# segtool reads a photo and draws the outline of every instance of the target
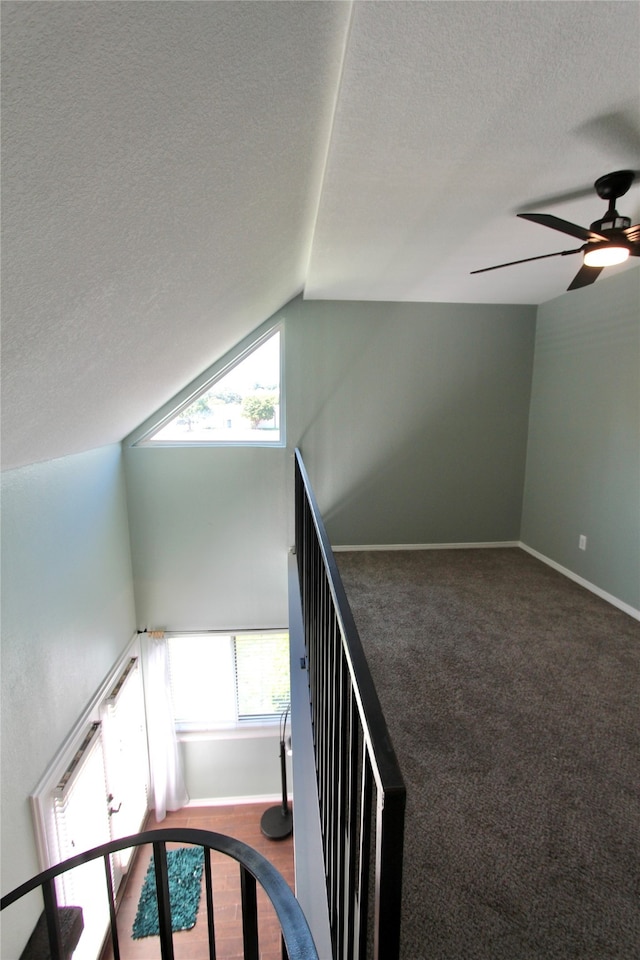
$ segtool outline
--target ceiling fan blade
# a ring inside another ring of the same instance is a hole
[[[624,109],[597,116],[579,125],[572,132],[585,139],[589,140],[592,146],[609,151],[613,142],[624,153],[637,157],[640,152],[640,126],[638,122],[637,109],[631,104]]]
[[[541,255],[522,259],[472,271],[469,273],[476,274],[523,263],[553,257],[570,255],[581,251],[582,247],[571,250],[562,251],[545,255]]]
[[[591,230],[572,223],[549,214],[527,213],[517,213],[518,217],[546,226],[585,241],[600,241],[607,240],[608,238]]]
[[[640,240],[640,224],[636,224],[627,228],[622,231],[630,242],[633,244],[637,244]]]
[[[591,267],[583,264],[582,266],[567,289],[569,291],[592,284],[598,277],[604,268],[602,267]]]
[[[547,207],[590,197],[593,197],[594,191],[593,183],[589,183],[588,185],[561,193],[525,200],[526,206],[531,207]],[[514,209],[513,213],[518,213]]]

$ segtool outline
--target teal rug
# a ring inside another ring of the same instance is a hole
[[[195,925],[201,892],[201,881],[204,863],[204,852],[202,847],[185,847],[167,851],[167,859],[172,928],[173,932],[190,929]],[[132,933],[133,939],[138,939],[159,934],[159,926],[154,861],[152,856],[141,892]]]

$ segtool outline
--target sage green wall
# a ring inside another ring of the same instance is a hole
[[[2,481],[2,889],[5,893],[39,871],[37,860],[28,797],[98,687],[132,637],[135,625],[125,493],[120,446],[114,446],[3,473]],[[2,957],[18,958],[43,907],[36,893],[5,911],[2,926]]]
[[[287,448],[125,448],[136,600],[140,626],[185,630],[284,626],[287,621],[287,552],[293,541],[293,448],[301,447],[333,544],[382,544],[519,540],[536,308],[517,306],[311,302],[295,299],[272,318],[284,322]]]
[[[519,539],[536,308],[526,306],[389,303],[304,302],[296,299],[285,309],[288,395],[287,412],[290,440],[300,447],[333,545],[507,541]]]
[[[134,616],[127,512],[119,446],[3,473],[2,802],[2,889],[6,891],[38,870],[27,798],[49,761],[139,625],[180,629],[276,627],[287,624],[287,551],[292,542],[292,451],[300,445],[334,545],[519,540],[634,607],[640,607],[640,446],[639,271],[633,270],[540,307],[532,384],[535,308],[502,306],[308,302],[297,299],[278,313],[285,325],[288,449],[125,449],[125,461],[138,615]],[[3,925],[2,956],[18,956],[41,908],[30,898]],[[580,532],[588,536],[587,552],[576,549]]]
[[[27,795],[139,624],[179,629],[278,627],[287,623],[287,551],[292,542],[292,448],[300,445],[334,545],[519,540],[634,607],[639,607],[640,558],[640,435],[638,271],[633,270],[540,307],[532,384],[535,308],[502,306],[307,302],[297,299],[278,313],[285,326],[288,449],[125,449],[125,462],[138,615],[134,615],[125,492],[119,446],[3,473],[2,804],[2,889],[6,891],[37,870]],[[41,906],[31,898],[3,928],[2,956],[18,956]],[[580,532],[588,536],[587,552],[576,550]]]
[[[522,542],[635,609],[640,609],[640,270],[633,269],[540,306],[538,316],[523,516]],[[587,551],[577,548],[580,534],[587,536]]]
[[[127,448],[125,454],[136,603],[140,628],[164,628],[172,631],[287,627],[286,573],[288,545],[286,492],[288,460],[285,449],[257,448],[138,448]]]
[[[242,736],[190,739],[180,743],[185,779],[190,798],[196,802],[209,799],[260,797],[278,797],[281,793],[279,737],[277,729],[272,736]],[[288,758],[288,788],[292,783],[290,761]]]

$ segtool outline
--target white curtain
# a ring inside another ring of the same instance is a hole
[[[156,631],[145,634],[143,646],[143,658],[150,768],[150,807],[155,810],[155,817],[158,822],[164,819],[167,811],[178,810],[189,801],[185,785],[179,748],[174,724],[169,677],[168,646],[163,632]]]

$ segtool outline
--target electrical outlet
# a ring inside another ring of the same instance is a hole
[[[579,537],[579,549],[585,551],[586,551],[587,545],[587,539],[586,535],[581,534]]]

